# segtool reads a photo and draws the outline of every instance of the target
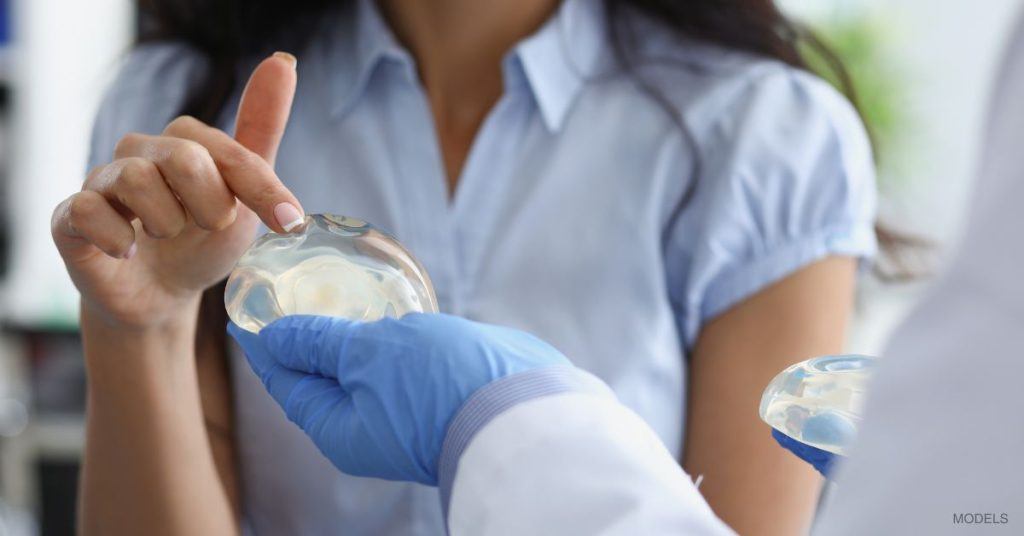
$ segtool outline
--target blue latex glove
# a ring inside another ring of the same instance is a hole
[[[773,428],[772,433],[773,438],[782,446],[803,460],[810,464],[820,473],[825,477],[828,478],[835,459],[841,457],[836,454],[805,444]]]
[[[316,316],[286,316],[263,328],[257,336],[231,323],[227,329],[244,349],[250,364],[289,419],[299,425],[336,467],[349,474],[438,485],[438,462],[449,421],[467,398],[484,385],[503,377],[543,367],[570,364],[566,358],[547,343],[520,331],[477,323],[444,314],[409,314],[400,319],[387,319],[366,323]]]

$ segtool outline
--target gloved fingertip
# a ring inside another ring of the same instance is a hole
[[[244,349],[254,345],[260,345],[258,334],[246,330],[233,322],[229,322],[227,326],[227,331],[238,344]]]
[[[250,332],[242,328],[236,324],[232,321],[229,321],[227,325],[227,332],[237,341],[241,344],[246,335],[255,335]]]
[[[274,359],[261,340],[259,335],[251,332],[242,328],[233,322],[228,322],[227,331],[242,349],[250,365],[257,374],[261,375],[270,367],[274,365]]]

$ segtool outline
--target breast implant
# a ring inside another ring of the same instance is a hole
[[[877,362],[876,358],[856,355],[817,357],[788,367],[773,379],[763,393],[759,410],[761,419],[780,432],[801,442],[842,456],[854,440],[860,423],[867,384]]]
[[[255,333],[276,319],[286,315],[301,314],[333,316],[354,320],[371,321],[387,317],[399,317],[411,312],[438,312],[434,291],[426,270],[395,238],[358,219],[326,214],[315,214],[306,217],[304,224],[290,233],[268,233],[257,239],[238,261],[227,282],[225,300],[228,315],[238,326]]]

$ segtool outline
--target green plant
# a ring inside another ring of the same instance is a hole
[[[815,23],[815,34],[831,48],[843,63],[853,83],[856,105],[870,133],[875,151],[879,175],[879,187],[885,192],[903,183],[908,141],[913,121],[907,105],[907,81],[906,70],[893,52],[891,25],[871,13],[851,13],[847,11],[831,19]],[[837,87],[842,88],[836,73],[828,67],[827,60],[806,46],[804,55],[812,71]]]

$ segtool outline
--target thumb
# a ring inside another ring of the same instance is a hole
[[[272,356],[267,350],[257,334],[245,330],[232,321],[228,323],[227,330],[243,350],[251,366],[258,376],[263,376],[272,366],[276,364]]]
[[[245,330],[230,321],[228,331],[241,346],[250,365],[271,396],[282,408],[290,420],[294,422],[309,433],[317,429],[321,423],[317,419],[332,414],[331,409],[340,409],[349,403],[349,398],[336,380],[307,372],[292,369],[277,363],[258,335]]]
[[[367,450],[368,434],[361,415],[352,398],[335,380],[276,366],[262,378],[267,391],[283,410],[287,418],[298,426],[313,442],[325,457],[329,459],[339,470],[357,476],[386,476],[364,466],[379,457],[378,449]]]
[[[283,136],[289,116],[297,82],[296,58],[289,53],[278,52],[264,60],[255,68],[243,92],[236,119],[235,138],[240,144],[259,155],[270,164],[274,164],[279,144]]]

